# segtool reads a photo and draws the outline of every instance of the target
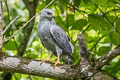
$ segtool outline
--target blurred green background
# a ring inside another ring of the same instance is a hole
[[[72,43],[73,43],[75,48],[75,52],[73,53],[74,61],[74,65],[78,62],[80,58],[79,53],[79,49],[77,46],[78,42],[76,41],[77,37],[78,34],[83,33],[86,39],[87,46],[90,52],[93,53],[95,61],[96,60],[100,58],[100,57],[104,55],[109,51],[116,47],[118,45],[120,45],[120,0],[54,0],[53,4],[49,6],[49,8],[54,10],[56,15],[55,20],[57,24],[65,30],[67,34],[70,38]],[[8,25],[10,21],[19,15],[20,17],[10,28],[4,35],[4,39],[10,36],[21,27],[27,22],[29,15],[29,13],[26,7],[26,6],[22,0],[4,0],[3,3],[4,20],[3,27],[4,28]],[[27,47],[23,56],[24,57],[26,57],[39,60],[43,60],[48,57],[48,52],[42,45],[40,41],[38,36],[37,29],[39,21],[39,15],[37,15],[35,21],[34,26],[33,28],[28,42]],[[16,56],[18,51],[17,51],[19,47],[23,37],[26,30],[23,30],[19,33],[13,38],[7,42],[3,44],[3,49],[7,54],[12,56]],[[111,61],[110,61],[109,65],[104,66],[102,69],[112,76],[118,78],[116,79],[120,79],[120,56],[118,56]],[[53,79],[45,78],[22,74],[15,73],[12,77],[12,80],[55,80]],[[51,0],[38,0],[38,4],[37,6],[36,13],[40,12]],[[52,61],[56,60],[56,56],[52,56],[51,61]],[[27,0],[31,3],[35,0]],[[2,80],[2,76],[0,77]],[[1,74],[2,75],[2,71]]]

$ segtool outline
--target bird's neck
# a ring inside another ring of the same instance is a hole
[[[51,21],[52,24],[56,24],[55,20],[54,19],[53,17]]]
[[[44,23],[42,24],[46,23],[55,24],[55,22],[54,18],[49,19],[47,18],[41,18],[40,21],[40,23]]]

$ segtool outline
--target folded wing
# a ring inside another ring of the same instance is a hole
[[[60,28],[60,27],[56,25],[52,25],[51,29],[50,27],[50,32],[57,44],[67,53],[69,54],[67,55],[72,55],[72,48],[67,36],[64,30]]]

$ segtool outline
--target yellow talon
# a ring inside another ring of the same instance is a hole
[[[57,57],[57,61],[53,63],[55,64],[53,65],[54,67],[58,64],[60,64],[59,57]]]

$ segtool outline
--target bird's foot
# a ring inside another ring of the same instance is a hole
[[[60,61],[55,61],[57,62],[53,62],[53,67],[56,67],[57,64],[60,64]]]
[[[50,62],[50,58],[45,58],[47,59],[43,60],[45,62]]]

